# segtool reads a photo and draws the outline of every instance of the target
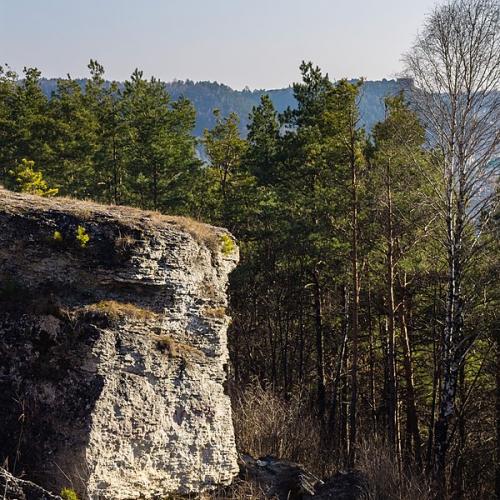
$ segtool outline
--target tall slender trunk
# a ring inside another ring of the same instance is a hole
[[[386,443],[387,435],[387,394],[388,389],[387,386],[388,377],[387,350],[388,341],[387,336],[387,316],[385,315],[379,315],[379,329],[380,345],[382,353],[383,371],[382,398],[381,399],[380,418],[379,427],[384,439],[384,443]]]
[[[466,390],[465,385],[465,372],[463,364],[459,371],[458,396],[460,403],[460,410],[457,416],[458,440],[456,448],[451,477],[452,477],[452,491],[451,498],[454,500],[459,500],[463,498],[464,494],[463,459],[463,455],[466,445],[466,434],[464,408]]]
[[[433,362],[433,379],[431,403],[430,419],[428,429],[428,436],[426,460],[426,470],[430,473],[433,469],[433,464],[434,458],[433,454],[434,434],[435,421],[437,396],[441,370],[438,358],[437,318],[437,305],[438,291],[436,287],[434,288],[432,316]]]
[[[115,106],[113,103],[112,114],[112,153],[112,157],[113,185],[113,197],[114,203],[118,205],[120,203],[121,193],[121,187],[122,181],[119,167],[118,162],[118,158],[116,122],[116,115]]]
[[[339,402],[342,404],[341,395],[339,389],[341,382],[345,359],[349,328],[349,300],[347,286],[343,285],[343,305],[342,328],[342,340],[337,354],[335,374],[332,393],[332,401],[330,417],[330,423],[329,427],[331,430],[331,443],[336,447],[340,441],[339,433],[337,433],[337,417]]]
[[[224,206],[225,204],[226,198],[227,182],[229,169],[227,165],[223,164],[221,170],[221,191],[223,202]]]
[[[372,307],[372,300],[370,283],[368,285],[368,300],[367,313],[368,323],[369,345],[369,363],[370,385],[370,395],[371,417],[372,431],[375,436],[377,430],[376,427],[376,405],[375,382],[375,351],[373,330]]]
[[[387,363],[388,371],[386,408],[387,410],[387,424],[388,442],[390,450],[394,452],[397,448],[398,438],[396,411],[397,401],[396,380],[395,339],[395,294],[394,285],[395,281],[394,276],[394,249],[393,210],[390,166],[387,162],[386,173],[386,192],[387,214],[386,226],[387,228],[386,240],[387,244],[386,252],[387,294],[387,315],[388,319],[387,346]]]
[[[115,135],[113,132],[112,147],[112,151],[113,173],[113,200],[115,204],[119,204],[119,189],[118,187],[120,183],[118,168],[117,161],[117,155]]]
[[[344,463],[347,465],[348,460],[349,438],[348,434],[349,430],[348,418],[349,396],[348,374],[350,369],[349,364],[349,356],[346,352],[346,366],[341,378],[339,418],[339,436],[340,452]],[[350,348],[347,344],[346,349]]]
[[[403,301],[400,314],[401,332],[401,340],[403,355],[403,364],[406,388],[406,409],[407,439],[407,452],[410,457],[412,454],[412,443],[413,445],[413,457],[419,469],[422,465],[421,446],[421,440],[418,422],[418,417],[416,405],[415,391],[413,373],[413,365],[411,351],[411,347],[407,321],[407,307]]]
[[[341,372],[340,378],[339,399],[339,424],[338,428],[339,444],[339,453],[341,454],[343,463],[347,465],[349,444],[348,441],[348,432],[349,428],[348,423],[349,391],[348,379],[350,368],[350,360],[349,343],[346,341],[344,359],[344,366]],[[350,330],[350,292],[347,286],[345,288],[343,319],[343,325],[344,335],[349,336]]]
[[[316,364],[317,386],[317,403],[320,416],[323,417],[326,409],[325,382],[324,353],[324,337],[323,328],[322,305],[321,287],[320,282],[319,271],[314,270],[312,274],[313,275],[314,295],[315,326],[316,338]]]
[[[351,395],[349,419],[349,440],[348,463],[350,467],[354,466],[356,454],[357,424],[358,375],[359,310],[360,294],[359,272],[358,265],[358,187],[357,170],[355,156],[355,134],[354,123],[351,127],[350,159],[351,177],[351,213],[352,235],[351,257],[353,297],[352,304],[352,322],[351,326],[352,344],[351,386]]]
[[[449,444],[449,438],[448,434],[450,422],[456,413],[455,400],[460,367],[462,366],[465,347],[463,336],[463,300],[461,291],[462,275],[462,255],[464,210],[463,195],[460,191],[454,204],[453,189],[449,187],[447,226],[448,258],[448,283],[442,366],[443,372],[443,384],[440,403],[439,416],[435,426],[435,443],[434,484],[437,498],[445,497],[447,488],[446,475],[446,461]]]
[[[283,316],[283,312],[281,306],[281,302],[282,301],[278,300],[276,311],[279,334],[280,343],[279,351],[281,354],[282,384],[283,393],[286,398],[288,387],[288,327],[287,320]]]
[[[300,298],[299,309],[299,374],[298,374],[300,385],[302,385],[304,378],[304,358],[305,336],[304,332],[305,328],[304,321],[303,300],[301,294]]]
[[[277,380],[277,350],[275,337],[273,329],[271,322],[271,315],[269,310],[267,316],[267,325],[270,353],[271,351],[271,379],[273,390],[276,386]]]
[[[441,391],[441,398],[439,410],[439,415],[435,425],[434,466],[434,478],[437,498],[444,498],[446,495],[446,458],[448,447],[448,433],[450,421],[455,412],[455,402],[456,386],[458,375],[458,364],[453,353],[452,344],[454,331],[453,324],[453,320],[455,305],[454,293],[455,285],[454,273],[452,273],[449,285],[445,332],[444,339],[444,358],[442,363],[443,377],[443,385]]]

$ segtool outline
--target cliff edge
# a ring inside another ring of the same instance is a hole
[[[8,469],[58,494],[62,487],[74,488],[82,498],[99,499],[161,498],[168,495],[198,492],[231,482],[238,469],[229,398],[224,392],[225,368],[228,358],[226,331],[228,325],[226,287],[229,273],[238,262],[238,248],[228,232],[181,217],[170,217],[126,207],[111,207],[63,198],[47,199],[0,190],[0,462],[7,464]]]

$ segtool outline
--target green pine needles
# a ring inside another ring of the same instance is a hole
[[[79,225],[76,230],[76,233],[75,237],[81,248],[85,248],[88,244],[90,240],[90,236],[87,234],[86,229],[82,226]]]

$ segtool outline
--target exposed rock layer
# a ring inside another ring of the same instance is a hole
[[[34,483],[12,476],[9,472],[2,468],[0,468],[0,492],[2,500],[62,500],[60,496],[50,493]]]
[[[257,484],[259,488],[267,498],[273,498],[279,500],[370,500],[374,497],[366,476],[358,470],[340,471],[325,481],[321,480],[306,470],[299,464],[269,456],[255,459],[247,455],[241,455],[241,469],[243,480]]]
[[[0,397],[0,460],[7,460],[14,473],[25,471],[28,478],[57,493],[63,486],[74,487],[84,498],[99,499],[160,498],[169,493],[190,493],[229,483],[238,470],[229,399],[224,392],[227,318],[225,313],[227,276],[238,260],[238,250],[228,232],[181,218],[168,217],[123,207],[109,207],[63,199],[48,200],[0,190]]]

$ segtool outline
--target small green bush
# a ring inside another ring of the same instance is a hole
[[[53,234],[52,239],[56,242],[61,242],[63,241],[63,237],[60,231],[56,230],[55,230]]]
[[[90,240],[90,236],[87,234],[86,229],[82,226],[78,226],[76,230],[76,239],[79,243],[81,248],[85,248]]]
[[[222,246],[221,250],[223,255],[228,255],[234,251],[235,249],[235,244],[233,240],[229,235],[225,234],[224,234],[220,236],[220,241],[221,239]]]
[[[79,498],[77,494],[74,489],[65,487],[61,490],[60,495],[63,499],[64,500],[79,500]]]

